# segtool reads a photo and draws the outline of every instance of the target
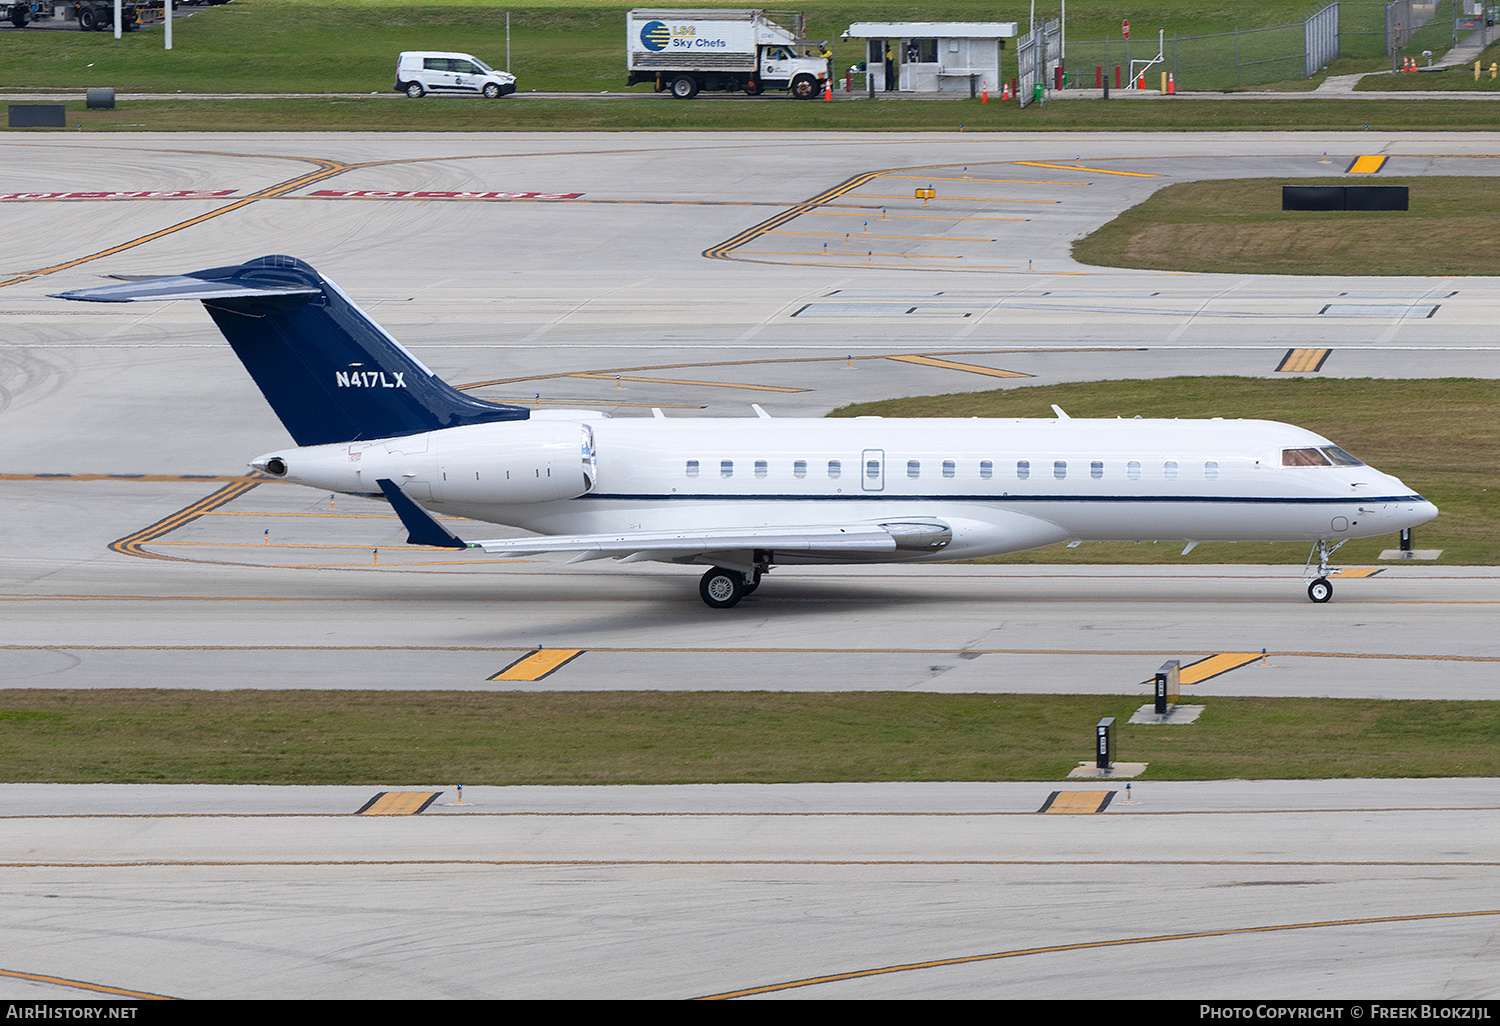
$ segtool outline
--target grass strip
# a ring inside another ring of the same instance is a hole
[[[1439,275],[1486,274],[1500,262],[1500,213],[1480,200],[1496,188],[1492,177],[1388,177],[1378,174],[1321,178],[1259,178],[1182,183],[1159,190],[1074,245],[1074,258],[1095,265],[1242,274]],[[1286,183],[1302,186],[1407,186],[1411,203],[1408,211],[1282,211],[1281,190]],[[1346,157],[1334,157],[1332,170],[1343,171]]]
[[[1323,434],[1371,465],[1395,476],[1439,506],[1439,518],[1414,530],[1415,547],[1444,549],[1439,563],[1500,564],[1500,525],[1490,487],[1500,495],[1500,381],[1473,379],[1343,379],[1308,376],[1279,378],[1181,377],[1014,387],[991,391],[900,399],[841,407],[831,416],[944,417],[1048,417],[1054,402],[1074,417],[1252,418],[1289,422]],[[1008,563],[1303,563],[1309,546],[1292,544],[1204,542],[1186,557],[1167,545],[1089,542],[1072,550],[1057,546],[985,560]],[[1380,550],[1397,546],[1396,536],[1350,541],[1337,555],[1342,564],[1376,563]],[[1265,354],[1268,369],[1281,357]],[[1018,356],[1008,356],[1006,366],[1017,367]]]
[[[6,129],[10,133],[43,132],[423,131],[457,132],[629,130],[722,131],[1111,131],[1347,131],[1500,130],[1500,104],[1459,100],[1370,100],[1334,99],[1202,100],[1175,97],[1126,100],[1062,100],[1020,109],[1013,103],[967,100],[841,98],[836,102],[801,102],[770,94],[756,99],[702,96],[691,102],[675,101],[666,94],[634,97],[510,97],[500,100],[433,98],[416,101],[384,94],[364,97],[147,100],[121,100],[115,108],[87,110],[82,100],[67,102],[67,129]]]
[[[1091,755],[1094,726],[1104,715],[1117,718],[1117,760],[1150,762],[1147,779],[1301,779],[1345,777],[1490,776],[1500,774],[1500,702],[1213,698],[1195,725],[1139,726],[1125,722],[1147,697],[984,694],[705,692],[456,692],[39,690],[0,691],[0,780],[12,782],[111,782],[410,785],[451,781],[469,784],[632,784],[910,780],[1056,780]]]

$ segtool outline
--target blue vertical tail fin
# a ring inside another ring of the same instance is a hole
[[[173,299],[200,300],[298,446],[407,435],[461,425],[527,419],[526,407],[493,403],[471,397],[446,384],[362,311],[338,287],[307,264],[289,256],[267,256],[238,265],[208,269],[181,276],[126,283],[57,294],[57,298],[101,302],[155,301]]]

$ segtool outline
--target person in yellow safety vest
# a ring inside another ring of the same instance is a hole
[[[889,43],[886,44],[884,57],[885,71],[885,91],[894,91],[896,87],[895,76],[895,63],[893,51]]]

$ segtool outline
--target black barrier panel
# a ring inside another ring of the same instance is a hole
[[[1285,212],[1291,210],[1304,211],[1341,211],[1345,209],[1345,187],[1283,186],[1282,208]]]
[[[1283,186],[1282,207],[1283,211],[1342,211],[1346,210],[1369,211],[1392,210],[1405,211],[1409,209],[1409,187],[1397,186],[1343,186],[1333,187]]]
[[[1368,186],[1354,187],[1345,187],[1345,210],[1380,211],[1386,210],[1405,211],[1409,210],[1409,196],[1407,187],[1390,186]]]
[[[15,128],[40,127],[65,127],[66,120],[65,105],[17,104],[10,104],[8,127]]]
[[[86,92],[86,108],[91,109],[113,109],[115,105],[115,92],[114,88],[89,87]]]

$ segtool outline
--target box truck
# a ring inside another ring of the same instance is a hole
[[[677,10],[635,9],[627,13],[627,84],[652,83],[657,91],[669,90],[675,98],[690,99],[700,91],[742,91],[753,96],[770,89],[789,91],[796,99],[813,99],[822,94],[831,77],[831,55],[825,42],[802,39],[802,16],[795,16],[793,30],[769,20],[761,10]]]

